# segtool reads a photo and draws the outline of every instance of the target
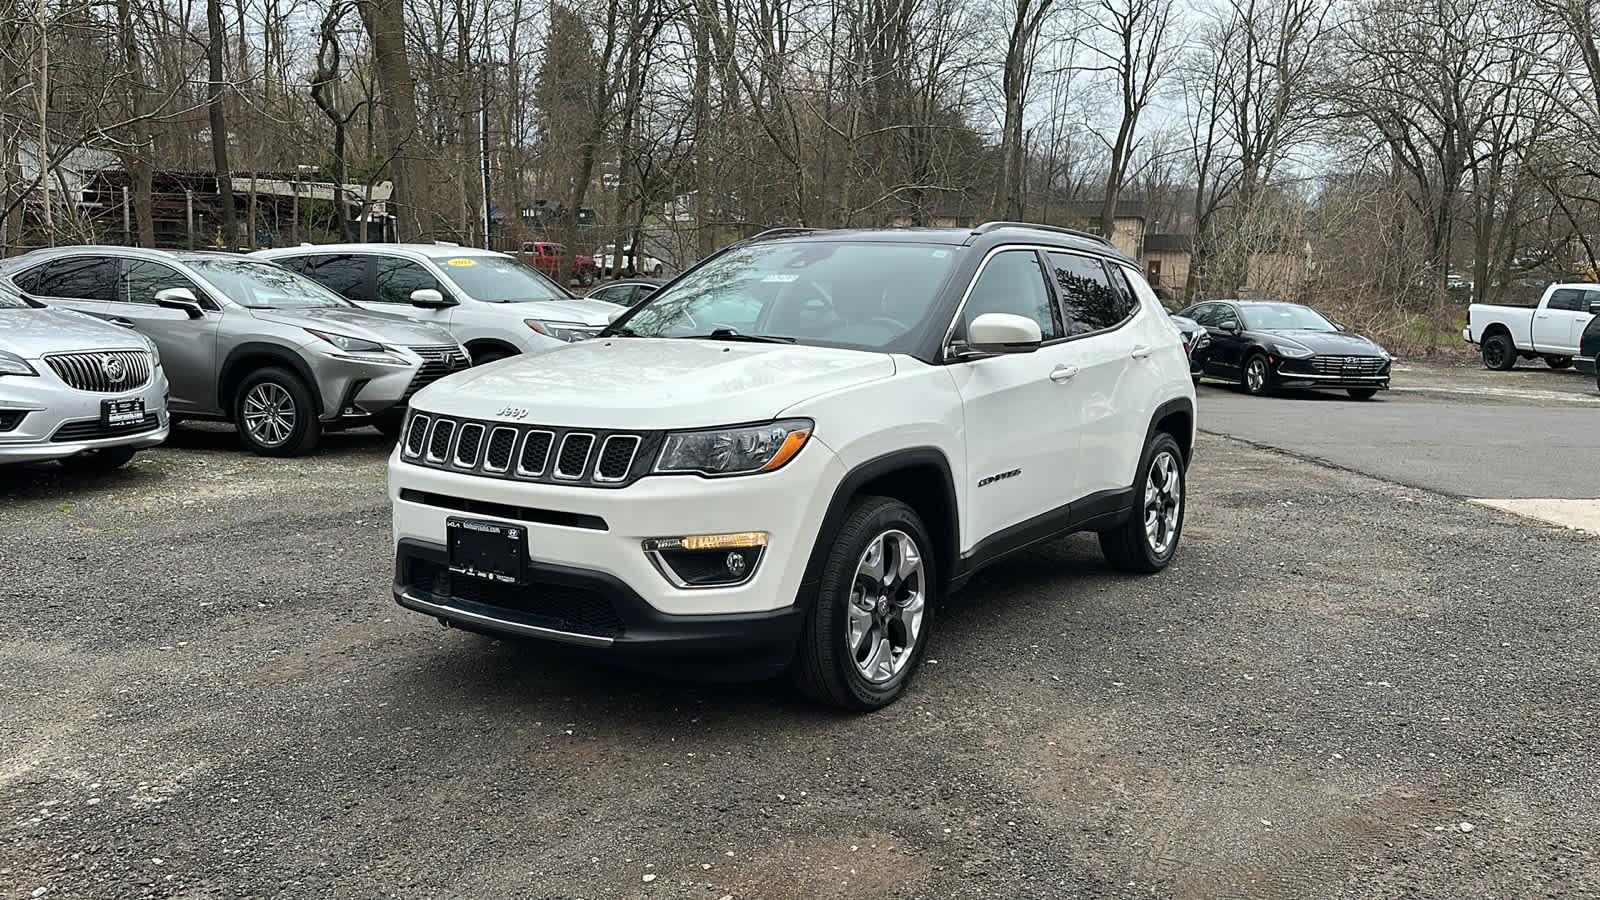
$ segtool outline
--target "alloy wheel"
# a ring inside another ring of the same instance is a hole
[[[277,447],[287,442],[293,433],[298,417],[294,399],[284,387],[274,382],[264,381],[252,387],[245,397],[242,405],[245,428],[253,439],[265,447]]]
[[[1165,556],[1176,542],[1182,506],[1182,483],[1177,459],[1171,452],[1163,450],[1151,461],[1144,500],[1145,531],[1150,550],[1158,557]]]
[[[1252,393],[1258,393],[1262,391],[1265,385],[1267,377],[1267,368],[1266,363],[1261,357],[1254,357],[1247,366],[1245,374],[1247,389]]]
[[[889,681],[902,672],[913,658],[922,634],[927,595],[923,559],[915,540],[904,531],[896,529],[882,532],[869,544],[860,558],[851,589],[846,620],[846,646],[859,673],[869,682],[879,684]]]

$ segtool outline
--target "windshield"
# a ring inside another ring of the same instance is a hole
[[[618,330],[623,335],[653,337],[715,337],[746,336],[786,339],[801,343],[879,350],[890,349],[927,317],[955,255],[950,248],[914,244],[850,243],[834,240],[757,245],[733,250],[688,273],[670,287],[650,294]]]
[[[490,255],[477,255],[435,260],[433,264],[463,292],[474,299],[485,302],[504,303],[571,299],[572,295],[546,276],[529,266],[509,257]]]
[[[253,260],[217,258],[191,259],[184,260],[187,265],[200,273],[234,302],[253,309],[346,307],[355,305],[311,279],[271,263]]]
[[[1277,331],[1296,330],[1326,332],[1333,332],[1337,330],[1331,322],[1309,307],[1287,303],[1241,305],[1246,329],[1260,331]]]

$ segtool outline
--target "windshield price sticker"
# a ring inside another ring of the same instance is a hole
[[[762,281],[768,283],[790,283],[798,280],[798,275],[791,273],[776,273],[763,276]]]
[[[475,260],[464,258],[453,258],[448,261],[447,265],[454,267],[471,267],[477,264]]]

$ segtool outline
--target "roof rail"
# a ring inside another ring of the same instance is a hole
[[[1012,221],[989,221],[976,226],[972,232],[974,236],[1005,228],[1016,228],[1047,231],[1086,239],[1109,246],[1113,246],[1110,240],[1101,235],[1086,231],[1058,226]]]
[[[742,240],[748,241],[793,235],[813,233],[819,229],[800,226],[788,226],[768,229],[751,236]]]

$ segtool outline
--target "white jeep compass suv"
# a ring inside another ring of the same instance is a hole
[[[901,694],[923,657],[941,601],[982,567],[1010,553],[1074,531],[1096,531],[1107,559],[1122,571],[1157,572],[1173,558],[1183,525],[1185,473],[1195,430],[1194,393],[1180,336],[1133,262],[1090,234],[1015,223],[991,223],[966,231],[770,231],[715,253],[592,339],[533,359],[512,359],[448,377],[418,393],[388,471],[396,547],[394,596],[401,605],[466,629],[580,645],[616,659],[702,675],[756,677],[784,672],[816,700],[854,709],[880,708]]]

